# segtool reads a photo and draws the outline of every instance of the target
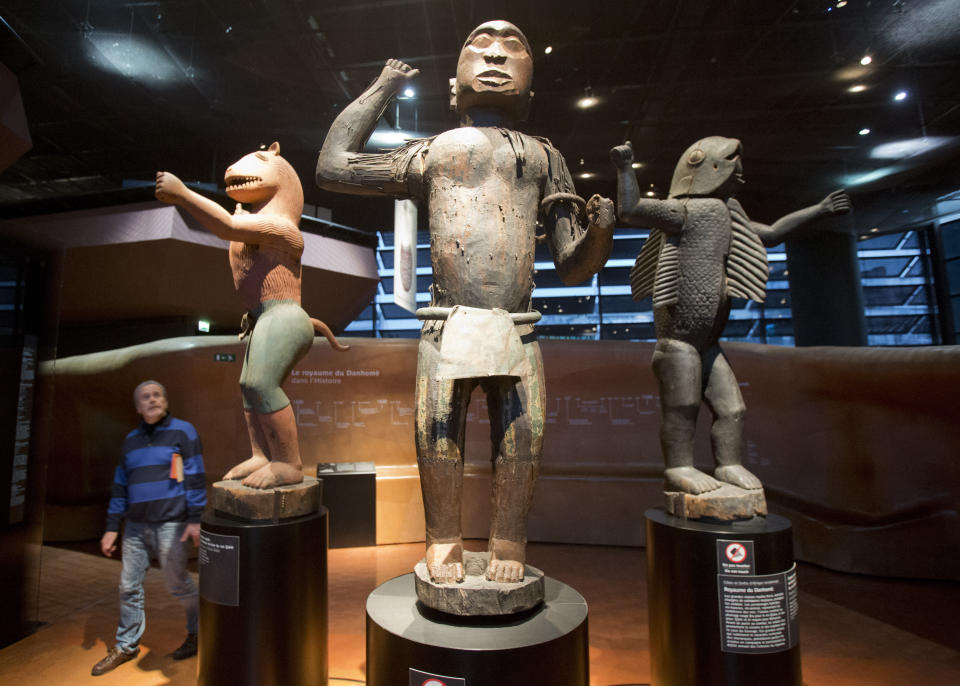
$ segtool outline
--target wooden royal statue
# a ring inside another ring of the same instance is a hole
[[[238,203],[233,215],[215,202],[189,189],[169,171],[156,173],[156,198],[180,206],[212,233],[230,242],[229,257],[235,287],[247,312],[243,317],[241,339],[248,338],[240,382],[245,417],[251,445],[251,457],[236,465],[224,475],[224,480],[241,479],[243,485],[261,490],[304,481],[295,416],[289,400],[281,387],[295,364],[310,350],[316,332],[322,333],[336,350],[348,349],[336,341],[326,324],[310,317],[301,307],[301,256],[305,245],[298,226],[303,206],[303,188],[293,167],[279,155],[279,144],[275,142],[267,149],[248,154],[225,170],[226,193]],[[251,212],[244,211],[240,203],[251,203]]]
[[[776,245],[805,228],[810,229],[812,220],[828,215],[846,214],[850,209],[850,200],[843,190],[834,191],[819,203],[784,216],[769,226],[750,220],[734,195],[743,182],[740,140],[711,136],[692,144],[678,162],[666,201],[641,197],[632,164],[634,154],[629,142],[611,149],[611,158],[618,171],[618,214],[625,223],[652,229],[630,274],[633,299],[639,300],[652,295],[657,340],[652,365],[659,385],[662,414],[660,439],[664,460],[668,510],[691,519],[707,516],[723,519],[743,518],[767,512],[761,481],[742,465],[744,404],[736,378],[718,342],[728,319],[733,296],[764,302],[768,268],[765,246]],[[711,434],[715,466],[712,476],[693,467],[695,426],[701,402],[706,402],[713,414]]]
[[[485,577],[494,582],[516,582],[524,578],[526,520],[541,457],[545,414],[543,364],[532,325],[541,315],[531,310],[537,222],[541,220],[559,275],[568,285],[582,282],[604,265],[612,246],[613,202],[595,195],[586,204],[577,196],[563,156],[546,140],[516,131],[530,107],[533,60],[528,40],[516,26],[504,21],[487,21],[473,30],[463,44],[451,90],[451,105],[459,115],[460,126],[429,139],[411,141],[396,150],[377,155],[359,152],[387,104],[419,71],[399,61],[390,59],[375,82],[334,120],[317,161],[317,182],[322,188],[342,192],[412,198],[425,206],[429,224],[433,278],[431,306],[417,312],[424,321],[420,340],[416,392],[415,436],[426,519],[426,566],[434,583],[455,583],[465,579],[461,525],[465,424],[470,393],[479,384],[487,395],[491,425],[493,472],[492,514]]]

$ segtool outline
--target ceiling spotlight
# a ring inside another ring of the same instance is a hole
[[[544,53],[547,55],[551,54],[553,51],[553,50],[552,46],[546,46],[544,50]]]
[[[852,93],[858,93],[867,90],[867,86],[863,84],[856,84],[846,89]]]
[[[836,8],[841,8],[847,5],[847,0],[838,0],[836,4]]]
[[[638,169],[643,167],[643,163],[641,162],[633,162],[631,166],[632,166],[633,169]]]
[[[871,131],[870,129],[865,127],[859,130],[859,135],[864,136],[868,135]]]
[[[861,58],[860,63],[862,66],[866,66],[872,63],[872,57],[868,54],[866,55],[865,55]]]
[[[908,96],[908,92],[900,90],[895,94],[893,99],[898,102],[905,100]]]
[[[578,174],[578,177],[582,179],[587,179],[592,178],[596,175],[595,174],[590,172],[582,172]]]
[[[409,98],[413,98],[415,95],[415,90],[411,87],[407,87],[403,92],[404,97]]]
[[[577,106],[582,109],[590,108],[598,104],[599,100],[593,95],[592,88],[588,86],[584,92],[584,96],[577,101]]]

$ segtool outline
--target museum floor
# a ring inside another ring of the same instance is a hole
[[[842,574],[802,563],[799,570],[801,634],[804,681],[810,686],[960,684],[960,583],[893,580]],[[39,614],[45,625],[34,634],[0,651],[0,683],[54,686],[88,683],[90,667],[103,656],[115,629],[119,562],[95,555],[96,545],[43,548]],[[589,603],[591,679],[592,686],[647,684],[650,677],[645,592],[644,551],[628,548],[535,544],[530,546],[530,561],[580,591]],[[408,571],[422,554],[421,544],[331,550],[329,554],[330,686],[364,683],[364,605],[367,594],[379,583]],[[184,638],[179,606],[165,594],[158,569],[149,570],[147,586],[147,626],[141,657],[96,680],[99,685],[196,684],[196,658],[176,663],[169,655]]]

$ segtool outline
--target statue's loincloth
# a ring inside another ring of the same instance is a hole
[[[452,307],[430,307],[417,309],[416,316],[422,320],[444,320],[441,334],[440,357],[436,377],[440,379],[473,379],[499,376],[521,378],[528,376],[532,370],[520,336],[517,330],[518,325],[532,324],[540,319],[540,312],[510,313],[499,308],[491,309],[474,308],[459,305]]]

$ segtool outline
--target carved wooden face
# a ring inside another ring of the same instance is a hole
[[[456,100],[457,110],[462,112],[473,107],[485,107],[506,110],[521,119],[525,116],[531,94],[533,61],[528,42],[522,32],[510,22],[497,20],[483,23],[471,32],[462,49],[458,61],[456,79]]]
[[[732,195],[743,182],[743,175],[741,159],[742,147],[739,140],[717,136],[710,136],[697,141],[684,152],[675,170],[669,193],[669,197],[704,196],[723,196]]]
[[[248,154],[227,168],[224,177],[227,195],[238,202],[247,203],[255,202],[271,196],[275,193],[280,182],[277,166],[279,161],[279,144],[275,142],[267,149]]]

